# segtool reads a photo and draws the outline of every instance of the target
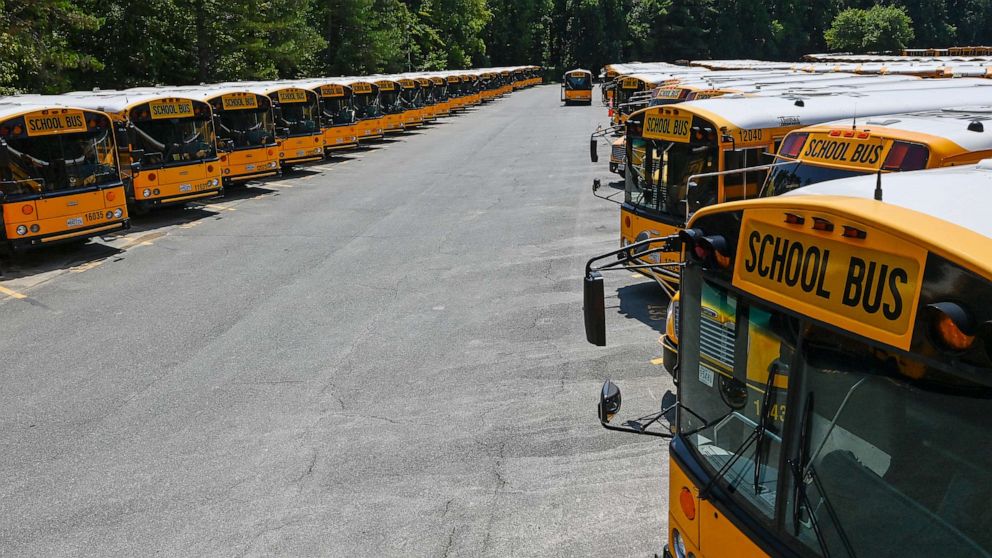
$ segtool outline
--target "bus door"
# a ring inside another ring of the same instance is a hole
[[[129,195],[137,211],[143,212],[153,207],[216,196],[222,193],[222,168],[217,154],[215,129],[210,104],[201,101],[183,98],[158,98],[134,105],[126,111],[129,124],[127,128],[127,159],[124,163],[133,165]]]
[[[321,121],[324,132],[324,143],[326,151],[351,148],[358,146],[358,135],[356,129],[356,112],[352,105],[352,91],[350,87],[340,84],[322,84],[317,89],[321,97]]]
[[[279,155],[281,166],[285,169],[295,165],[318,161],[324,159],[324,138],[320,123],[321,119],[320,99],[315,92],[305,89],[293,87],[283,87],[270,92],[269,97],[275,103],[274,110],[279,142]]]
[[[275,134],[275,126],[270,98],[266,96],[248,92],[230,92],[211,98],[209,102],[213,111],[217,141],[223,175],[223,181],[225,185],[278,174],[279,170],[278,146]]]
[[[0,117],[0,200],[3,248],[8,251],[64,241],[86,239],[106,232],[128,228],[127,198],[119,168],[113,125],[109,116],[101,112],[64,108],[38,108],[6,110]]]

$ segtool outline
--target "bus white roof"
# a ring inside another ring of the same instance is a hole
[[[188,99],[198,102],[202,102],[199,98],[165,90],[159,91],[138,91],[134,92],[114,90],[99,90],[97,91],[80,91],[67,93],[60,95],[29,95],[17,96],[33,102],[48,102],[113,113],[118,113],[139,104],[160,99]]]
[[[926,214],[966,228],[992,239],[992,221],[988,215],[988,204],[992,190],[992,159],[987,159],[976,165],[968,165],[929,170],[883,174],[881,178],[883,203],[902,207]],[[791,191],[781,197],[817,195],[840,196],[873,199],[878,178],[875,174],[823,182]]]
[[[756,129],[777,128],[788,122],[794,126],[811,125],[856,115],[867,118],[875,115],[936,109],[943,105],[957,106],[984,103],[992,94],[992,80],[924,80],[893,84],[887,89],[858,90],[841,93],[834,91],[818,93],[814,91],[801,94],[788,93],[773,95],[748,97],[737,95],[685,102],[674,106],[681,110],[697,111],[701,115],[713,114],[741,129]],[[657,106],[643,110],[658,110]]]
[[[857,119],[857,128],[866,131],[874,130],[881,135],[885,135],[884,131],[879,133],[879,129],[891,129],[940,137],[948,140],[969,151],[992,150],[992,106],[977,106],[976,105],[906,113],[889,114]],[[815,128],[839,128],[850,129],[854,120],[850,118],[817,124]],[[969,126],[974,122],[981,123],[981,131],[970,130]]]

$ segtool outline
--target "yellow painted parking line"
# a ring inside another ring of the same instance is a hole
[[[633,274],[632,272],[631,278],[642,278],[645,276],[640,273],[636,272],[634,272]]]
[[[80,273],[97,267],[103,264],[107,260],[97,260],[76,266],[74,266],[69,268],[69,271],[75,273]]]
[[[217,204],[201,204],[200,207],[212,210],[221,211],[236,211],[236,209],[232,207],[225,206]]]
[[[27,295],[18,292],[7,288],[0,285],[0,294],[4,294],[11,298],[18,299],[24,299],[28,298]]]
[[[663,365],[664,361],[664,359],[659,357],[660,358],[655,358],[650,360],[651,365]]]

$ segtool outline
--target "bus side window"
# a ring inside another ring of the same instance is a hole
[[[723,201],[731,201],[755,198],[768,175],[768,170],[742,172],[722,176],[724,192]],[[724,161],[723,171],[728,171],[773,163],[773,157],[767,154],[767,146],[756,148],[744,149],[736,151],[723,151]]]

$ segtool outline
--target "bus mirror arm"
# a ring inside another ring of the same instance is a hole
[[[645,264],[623,265],[629,262],[636,262],[638,258],[657,253],[668,253],[681,251],[681,242],[678,235],[671,235],[666,237],[650,238],[592,258],[587,262],[583,282],[583,315],[587,342],[597,346],[606,346],[605,315],[605,292],[602,271],[641,269],[655,269],[660,267],[681,266],[679,262],[655,264]],[[595,263],[611,257],[616,259],[595,267]],[[662,244],[657,248],[650,248],[654,244]]]
[[[662,407],[660,411],[636,419],[624,421],[619,427],[609,424],[615,414],[619,412],[621,405],[621,391],[611,380],[606,380],[602,386],[598,408],[599,419],[602,426],[608,430],[672,439],[673,435],[670,428],[666,433],[648,429],[654,424],[658,423],[663,418],[667,419],[678,405],[677,401],[669,401],[663,400]]]

